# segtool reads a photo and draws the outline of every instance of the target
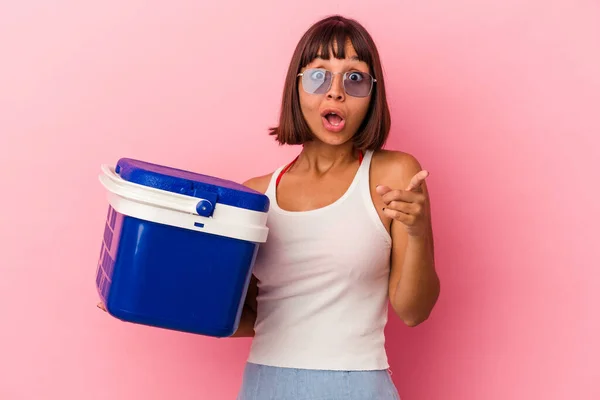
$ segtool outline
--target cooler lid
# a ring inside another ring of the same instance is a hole
[[[212,197],[217,203],[260,212],[267,212],[269,208],[269,198],[265,195],[236,182],[192,172],[133,159],[129,158],[120,158],[114,171],[124,180],[153,188],[200,198]]]

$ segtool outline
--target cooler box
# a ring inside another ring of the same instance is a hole
[[[119,160],[115,168],[104,164],[101,168],[100,181],[107,190],[109,206],[97,273],[96,283],[99,295],[109,314],[124,321],[186,332],[218,337],[229,336],[237,330],[255,259],[259,245],[266,241],[268,231],[266,224],[269,201],[267,196],[236,183],[217,178],[131,159],[124,158]]]

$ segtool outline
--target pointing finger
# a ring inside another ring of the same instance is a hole
[[[425,170],[422,170],[413,176],[406,190],[409,191],[420,191],[423,181],[429,176],[429,172]]]

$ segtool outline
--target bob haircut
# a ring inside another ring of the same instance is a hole
[[[337,59],[345,59],[345,44],[349,40],[354,48],[360,61],[364,61],[369,67],[371,75],[377,80],[373,86],[369,108],[362,123],[352,139],[356,148],[360,150],[379,150],[384,146],[389,133],[391,122],[390,114],[386,98],[382,68],[379,55],[373,39],[363,26],[355,20],[336,15],[325,18],[311,26],[298,43],[291,60],[285,82],[279,121],[279,125],[270,129],[270,135],[274,135],[280,144],[298,145],[313,139],[313,134],[302,114],[298,90],[299,86],[297,74],[307,65],[320,55],[323,59],[330,59],[330,50]],[[333,46],[334,41],[338,48]]]

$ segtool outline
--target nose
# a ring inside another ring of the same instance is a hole
[[[334,99],[342,102],[345,98],[345,92],[343,86],[343,74],[334,74],[332,78],[332,82],[329,90],[327,93],[327,99]]]

